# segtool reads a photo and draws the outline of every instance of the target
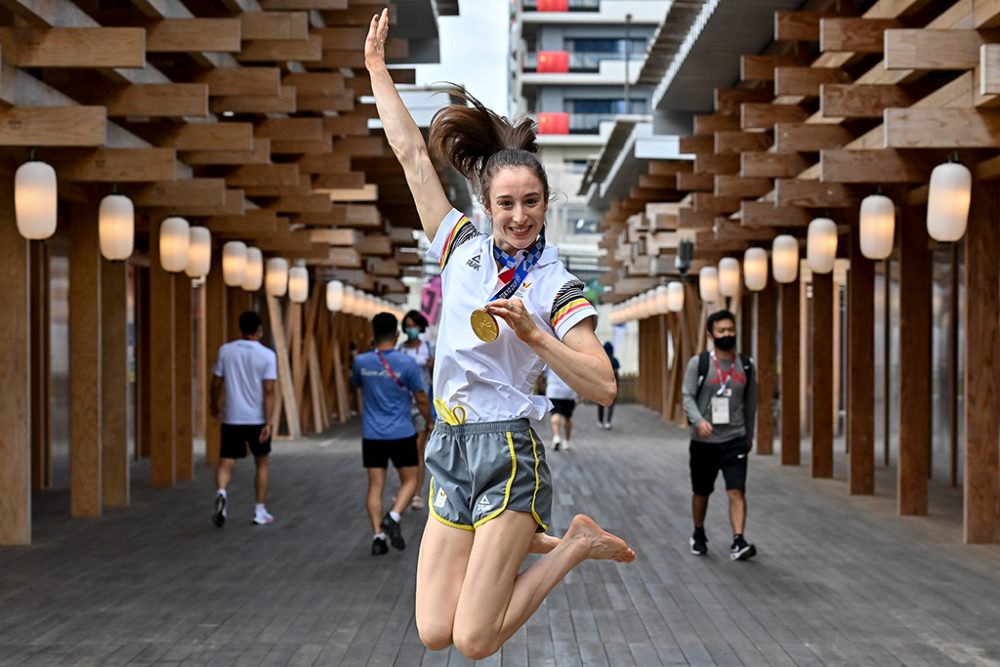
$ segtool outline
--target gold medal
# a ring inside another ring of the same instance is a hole
[[[490,313],[481,308],[473,311],[470,318],[471,325],[474,332],[479,339],[485,342],[491,342],[497,339],[500,331],[497,319]]]

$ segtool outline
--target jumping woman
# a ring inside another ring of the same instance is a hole
[[[547,364],[584,398],[609,406],[618,391],[610,361],[594,332],[596,312],[582,294],[583,285],[562,266],[556,249],[545,245],[544,225],[549,196],[547,177],[538,159],[534,125],[529,119],[512,124],[463,92],[469,106],[452,105],[438,112],[431,124],[429,142],[433,150],[475,184],[492,226],[492,235],[480,234],[466,216],[451,207],[430,158],[427,145],[400,97],[384,62],[384,47],[388,34],[388,14],[386,10],[372,19],[365,46],[365,59],[385,135],[404,171],[423,227],[432,244],[428,255],[440,262],[442,279],[442,311],[434,372],[434,396],[440,420],[427,444],[425,459],[430,476],[429,515],[418,557],[415,619],[422,642],[430,649],[443,649],[452,644],[469,659],[482,659],[495,653],[526,621],[568,572],[587,559],[630,562],[636,557],[627,544],[584,515],[576,515],[562,539],[547,535],[553,493],[543,445],[528,422],[545,416],[549,400],[531,394],[534,381]],[[545,554],[523,572],[519,571],[527,553]]]

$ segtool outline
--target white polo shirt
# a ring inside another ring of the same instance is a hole
[[[470,316],[475,309],[483,307],[498,289],[498,268],[493,256],[491,236],[479,234],[466,216],[454,209],[444,218],[427,255],[440,262],[442,269],[442,310],[437,343],[433,394],[451,408],[463,406],[469,423],[528,418],[541,419],[552,406],[547,398],[531,394],[534,384],[544,365],[540,357],[499,318],[500,338],[490,343],[482,342],[471,329]],[[562,340],[570,329],[584,319],[597,316],[596,311],[583,295],[583,284],[567,271],[559,259],[557,247],[548,246],[513,297],[520,298],[539,328]]]
[[[546,395],[549,399],[568,400],[578,400],[578,394],[550,367],[546,367]]]

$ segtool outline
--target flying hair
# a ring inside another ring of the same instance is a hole
[[[544,169],[537,157],[538,147],[536,125],[530,118],[520,118],[513,122],[489,109],[462,87],[451,83],[450,94],[461,101],[440,109],[432,120],[429,132],[429,147],[432,154],[444,160],[478,187],[483,199],[488,199],[490,183],[498,170],[510,167],[528,167],[542,183],[544,200],[549,200],[549,185]]]

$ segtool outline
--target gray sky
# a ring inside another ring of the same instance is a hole
[[[507,114],[509,18],[509,0],[460,0],[460,15],[456,17],[443,17],[439,18],[441,50],[441,65],[420,65],[416,67],[418,85],[429,85],[439,81],[448,81],[462,84],[490,108],[503,114]]]

